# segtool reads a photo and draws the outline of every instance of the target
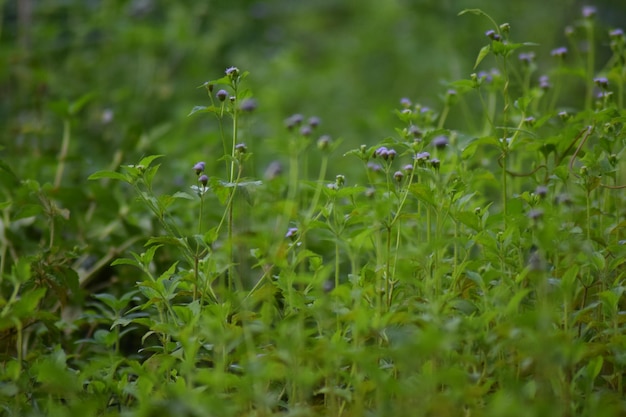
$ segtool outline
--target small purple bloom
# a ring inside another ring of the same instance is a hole
[[[235,149],[236,152],[240,154],[245,154],[247,151],[247,146],[243,143],[238,143],[240,144],[236,144]]]
[[[592,18],[596,15],[597,11],[596,7],[592,6],[584,6],[582,9],[582,16],[585,18]]]
[[[296,240],[298,231],[298,228],[294,227],[291,228],[290,227],[285,235],[285,238],[288,238],[292,240]]]
[[[524,53],[520,53],[518,56],[519,60],[523,62],[524,63],[529,64],[535,61],[535,53],[531,51],[531,52]]]
[[[440,166],[440,160],[437,158],[432,158],[430,162],[432,167],[436,169],[434,170],[438,170]]]
[[[240,109],[245,112],[251,112],[257,109],[257,101],[252,98],[248,98],[250,99],[245,99],[241,104]]]
[[[409,173],[413,171],[413,165],[411,164],[407,164],[403,166],[403,170],[407,173]]]
[[[205,167],[205,162],[199,162],[195,164],[193,168],[197,175],[199,175],[204,171]]]
[[[408,108],[412,105],[411,101],[407,98],[402,98],[400,101],[401,106],[404,108]]]
[[[225,101],[228,96],[228,92],[226,90],[222,89],[216,93],[216,98],[217,96],[218,100],[222,102]]]
[[[320,123],[320,118],[316,116],[313,116],[309,118],[308,121],[309,126],[313,128],[317,127]]]
[[[428,152],[419,152],[421,153],[417,153],[414,159],[415,159],[419,162],[418,163],[422,164],[429,160],[430,156],[430,153]]]
[[[543,75],[539,77],[539,87],[543,90],[547,90],[551,88],[551,84],[549,81],[549,77],[545,75]]]
[[[608,88],[609,84],[608,79],[605,77],[599,77],[594,79],[594,83],[599,87],[605,90]]]
[[[617,28],[615,29],[614,29],[609,32],[609,36],[613,39],[617,39],[625,37],[624,36],[624,32],[622,29],[618,28]]]
[[[204,174],[198,178],[198,181],[202,184],[203,188],[204,186],[205,188],[208,183],[208,176]]]
[[[542,216],[543,218],[543,210],[539,209],[531,209],[528,213],[528,217],[533,220],[539,220]]]
[[[441,150],[445,148],[449,143],[448,137],[444,136],[445,135],[441,135],[436,137],[432,140],[433,147],[434,145],[437,149]]]
[[[537,186],[534,192],[536,195],[542,198],[546,197],[547,193],[548,193],[548,189],[546,186],[540,185],[538,186]]]
[[[567,54],[568,51],[566,47],[559,47],[557,48],[556,48],[551,51],[551,55],[560,58],[564,58]]]
[[[401,182],[403,180],[404,176],[404,174],[400,171],[396,171],[394,174],[394,178],[396,181],[397,182]]]
[[[312,130],[311,126],[307,125],[305,125],[300,128],[300,134],[303,136],[310,136],[312,132]]]
[[[238,68],[233,66],[231,67],[230,67],[225,70],[225,74],[231,78],[231,79],[236,77],[238,76],[240,72]]]
[[[369,170],[373,171],[374,172],[379,172],[383,169],[382,168],[379,164],[372,162],[368,162],[367,166]]]
[[[495,41],[501,41],[501,36],[494,30],[489,30],[485,32],[485,36],[486,36],[492,40]]]

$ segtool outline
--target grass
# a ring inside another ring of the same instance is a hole
[[[190,118],[204,117],[217,127],[223,154],[191,161],[176,192],[162,193],[168,155],[149,155],[130,165],[117,160],[90,175],[88,184],[77,188],[62,186],[76,116],[91,96],[56,106],[64,124],[62,144],[52,182],[42,184],[14,173],[11,159],[2,156],[2,261],[0,406],[7,415],[346,416],[544,416],[615,416],[624,414],[624,283],[626,269],[623,83],[626,37],[616,28],[603,38],[613,53],[605,67],[596,73],[596,10],[585,8],[570,37],[587,42],[588,49],[571,56],[568,48],[554,49],[551,69],[541,73],[533,51],[540,46],[513,41],[509,24],[498,24],[480,9],[465,10],[463,19],[486,19],[493,25],[476,60],[475,74],[448,84],[439,111],[403,98],[396,109],[397,123],[381,141],[338,153],[342,140],[331,137],[316,116],[287,115],[283,129],[265,144],[246,144],[250,119],[263,97],[254,97],[246,82],[255,75],[231,66],[223,75],[203,84],[206,104],[192,108]],[[283,163],[260,179],[254,176],[255,151],[261,146],[274,146]],[[93,259],[82,245],[95,239],[108,249]],[[448,114],[464,113],[466,126],[449,128]],[[578,103],[563,102],[569,91],[583,91]],[[112,271],[103,285],[97,276],[108,268]],[[60,201],[73,201],[72,217]],[[329,164],[341,173],[329,177]]]

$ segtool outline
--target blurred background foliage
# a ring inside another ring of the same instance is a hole
[[[239,1],[91,0],[15,0],[2,2],[0,90],[4,154],[23,159],[16,165],[29,164],[24,158],[40,151],[43,158],[54,158],[59,149],[63,118],[59,103],[74,103],[86,95],[84,108],[73,117],[73,143],[70,152],[70,180],[82,181],[87,174],[110,164],[117,150],[124,151],[123,162],[130,163],[143,154],[166,153],[175,169],[186,167],[198,158],[207,159],[221,151],[215,120],[205,117],[186,118],[193,105],[207,103],[204,89],[196,90],[205,80],[222,77],[224,69],[232,65],[251,72],[248,83],[260,106],[243,139],[260,156],[257,175],[263,172],[263,162],[277,151],[263,143],[282,132],[283,119],[295,112],[321,117],[326,133],[345,138],[344,148],[377,141],[392,132],[399,99],[404,96],[438,109],[447,82],[469,76],[477,52],[485,42],[484,31],[490,28],[487,20],[476,16],[456,16],[464,8],[482,8],[499,22],[510,22],[513,40],[536,42],[540,69],[551,49],[565,43],[563,27],[579,17],[583,3],[574,0],[507,2],[488,0],[309,0]],[[624,2],[596,1],[600,21],[609,28],[619,26],[626,10]],[[46,182],[46,170],[39,171],[36,179]],[[452,115],[451,126],[459,121]]]
[[[187,116],[194,105],[210,104],[204,88],[196,88],[208,80],[220,78],[229,65],[251,72],[246,80],[258,103],[258,110],[247,119],[240,138],[255,155],[253,167],[245,174],[261,178],[269,162],[281,158],[285,118],[296,112],[322,118],[321,133],[344,139],[327,178],[346,173],[349,184],[362,169],[356,161],[346,164],[343,152],[364,143],[371,145],[394,133],[394,126],[399,126],[394,110],[403,96],[439,110],[449,81],[469,77],[478,51],[487,41],[483,33],[491,27],[486,19],[473,15],[457,16],[464,8],[481,8],[500,23],[511,23],[511,40],[534,42],[540,71],[554,65],[550,50],[565,43],[564,27],[579,18],[582,2],[571,0],[529,0],[522,2],[487,0],[272,0],[185,0],[173,2],[165,0],[0,0],[0,97],[1,179],[4,190],[15,188],[16,181],[33,180],[40,184],[56,184],[38,191],[37,184],[12,196],[16,220],[36,213],[32,205],[47,207],[48,222],[62,221],[67,249],[109,239],[113,230],[119,230],[118,244],[142,225],[116,189],[103,190],[109,184],[87,183],[86,177],[98,170],[136,163],[143,155],[164,154],[158,185],[163,193],[187,188],[196,181],[191,168],[199,159],[207,162],[207,173],[223,177],[222,145],[216,120],[205,115]],[[626,2],[596,1],[601,31],[598,63],[608,51],[607,29],[624,26]],[[39,230],[12,228],[14,242],[31,242],[36,250]],[[64,171],[59,178],[58,159],[62,151],[64,134],[69,138]],[[462,126],[462,114],[453,111],[448,127]],[[126,229],[118,229],[122,217]]]

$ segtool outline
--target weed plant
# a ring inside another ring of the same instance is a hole
[[[224,154],[207,156],[204,161],[189,160],[184,185],[172,195],[158,193],[160,165],[169,163],[167,155],[147,155],[135,164],[96,171],[88,185],[109,198],[85,198],[80,221],[97,224],[107,232],[83,237],[108,243],[116,232],[124,236],[100,259],[87,259],[79,246],[69,247],[63,240],[69,211],[58,203],[74,117],[90,97],[58,109],[66,122],[58,167],[51,184],[18,178],[6,157],[2,162],[1,296],[1,340],[0,405],[5,415],[18,416],[275,416],[616,416],[626,414],[625,389],[626,356],[624,282],[626,278],[624,86],[626,79],[626,36],[615,27],[599,43],[595,8],[589,7],[567,32],[570,45],[553,49],[550,62],[537,62],[534,52],[544,46],[514,42],[509,24],[498,24],[481,10],[465,10],[463,18],[487,18],[493,25],[476,60],[475,74],[450,83],[437,110],[402,98],[396,111],[398,122],[385,139],[336,155],[341,139],[333,139],[317,116],[290,115],[273,142],[247,144],[245,122],[260,101],[246,86],[247,72],[231,66],[222,77],[202,84],[207,103],[192,109],[190,117],[208,117],[219,129]],[[261,179],[253,177],[253,149],[273,145],[279,159]],[[96,273],[109,265],[134,281],[93,288]],[[599,72],[595,60],[597,44],[610,45],[612,57]],[[330,164],[340,168],[359,164],[362,176],[327,175]],[[466,126],[450,129],[446,120],[453,111],[465,114]],[[105,225],[97,214],[113,207],[117,214]],[[575,91],[581,99],[570,103],[561,98]]]

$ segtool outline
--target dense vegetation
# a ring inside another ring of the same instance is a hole
[[[7,116],[0,153],[0,408],[9,416],[273,416],[545,416],[616,416],[626,414],[625,388],[626,171],[625,130],[626,37],[622,29],[602,21],[603,9],[585,6],[568,22],[562,44],[542,45],[517,39],[525,31],[473,8],[454,16],[460,25],[487,26],[461,42],[479,42],[467,73],[437,86],[427,79],[419,82],[433,97],[384,97],[386,84],[395,93],[394,79],[368,79],[371,68],[330,84],[346,88],[333,90],[323,83],[333,71],[313,67],[311,79],[297,79],[294,51],[259,42],[274,60],[265,67],[229,62],[196,83],[172,81],[178,69],[207,70],[190,59],[189,49],[199,48],[209,56],[226,54],[237,33],[253,44],[257,33],[280,37],[263,17],[275,9],[259,3],[251,9],[257,20],[250,32],[240,29],[235,6],[225,6],[210,29],[201,25],[209,6],[159,8],[149,1],[94,6],[88,22],[73,21],[67,9],[50,7],[50,21],[65,21],[67,33],[43,24],[1,54],[13,65],[2,68],[2,110]],[[434,63],[453,66],[457,56],[442,45],[455,33],[445,33],[432,46]],[[9,34],[29,15],[10,6],[4,7]],[[193,44],[190,34],[201,28],[223,38]],[[109,29],[123,32],[126,37],[110,37],[105,29],[121,12],[133,17]],[[301,39],[316,58],[325,56],[317,39]],[[378,11],[401,25],[401,6]],[[39,39],[58,44],[51,54],[29,44]],[[133,62],[135,48],[152,42],[155,49]],[[356,10],[321,4],[348,20]],[[157,42],[155,28],[141,19],[167,22]],[[323,24],[334,29],[343,21],[335,15]],[[111,49],[100,47],[112,38],[121,42]],[[85,78],[58,79],[75,71]],[[353,44],[337,46],[349,56]],[[283,65],[280,78],[267,73]],[[352,54],[367,63],[367,51]],[[98,69],[98,61],[118,64]]]

